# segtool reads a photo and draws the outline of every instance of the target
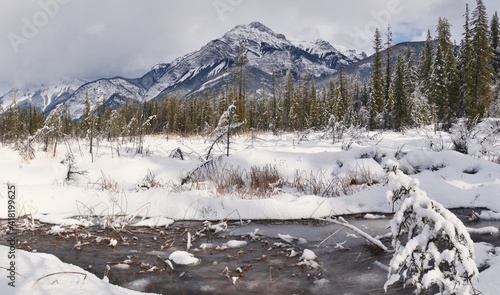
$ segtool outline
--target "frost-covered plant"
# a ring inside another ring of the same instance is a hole
[[[444,150],[445,149],[445,145],[443,137],[441,132],[438,132],[435,136],[425,131],[425,135],[427,139],[427,144],[428,148],[432,151],[439,152]]]
[[[440,288],[440,294],[474,294],[472,283],[476,281],[478,276],[478,270],[474,260],[473,242],[470,237],[465,226],[455,215],[438,203],[430,199],[425,192],[419,188],[419,181],[408,176],[398,169],[397,163],[389,160],[387,164],[389,183],[388,199],[394,204],[399,202],[400,206],[390,223],[393,237],[393,245],[395,252],[390,264],[389,276],[384,288],[399,280],[402,276],[405,281],[409,279],[417,288],[418,294],[422,294],[431,287],[436,286]],[[406,236],[406,243],[402,242]]]
[[[487,119],[478,123],[478,119],[472,120],[461,119],[457,123],[453,125],[450,131],[453,148],[457,151],[487,160],[496,162],[500,157],[498,150],[498,139],[500,128],[500,124],[498,120],[494,119]]]
[[[472,140],[475,139],[479,131],[475,127],[477,126],[477,122],[478,118],[474,119],[474,120],[470,121],[466,119],[461,119],[456,123],[452,127],[450,131],[451,133],[451,142],[452,140],[454,150],[464,154],[468,154],[470,145]]]
[[[212,152],[216,145],[220,143],[225,145],[226,149],[226,155],[229,156],[230,146],[230,139],[232,131],[240,127],[244,123],[238,121],[238,117],[236,113],[236,107],[234,103],[228,106],[228,108],[221,116],[219,120],[218,125],[215,129],[209,136],[206,141],[211,143],[206,155],[207,160],[212,158]]]
[[[146,176],[144,177],[142,181],[138,182],[136,185],[136,191],[143,190],[145,190],[153,188],[160,188],[164,187],[163,181],[161,179],[157,180],[155,174],[152,170],[148,169]]]

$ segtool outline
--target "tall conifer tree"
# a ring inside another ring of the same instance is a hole
[[[384,107],[384,85],[382,69],[382,60],[381,56],[382,46],[382,38],[380,32],[377,27],[375,34],[374,47],[375,54],[374,55],[374,60],[372,78],[372,88],[370,108],[370,129],[374,129],[382,127],[380,124],[379,116],[383,115]]]
[[[398,57],[395,76],[394,81],[394,105],[393,109],[394,121],[394,128],[400,131],[404,129],[407,125],[408,121],[408,99],[407,88],[405,84],[405,74],[408,70],[405,66],[404,60],[400,55]]]
[[[460,81],[461,85],[460,94],[461,92],[460,110],[459,115],[461,117],[465,115],[470,115],[470,109],[472,106],[473,99],[474,79],[472,63],[471,63],[473,56],[472,38],[472,34],[470,26],[470,12],[468,4],[466,4],[466,10],[464,15],[465,19],[464,30],[463,37],[461,41],[458,63],[460,70]]]
[[[432,102],[436,105],[437,109],[438,121],[449,126],[457,116],[459,112],[460,91],[458,71],[454,49],[454,45],[451,40],[451,26],[446,18],[439,18],[437,29],[437,46],[434,64],[434,71],[431,82],[431,92]]]
[[[387,29],[386,42],[385,46],[386,54],[385,74],[384,89],[384,105],[385,103],[384,112],[384,128],[392,128],[393,122],[393,118],[392,109],[394,101],[393,99],[392,76],[391,57],[392,59],[392,50],[391,48],[393,40],[390,24]]]
[[[477,0],[477,6],[472,15],[471,23],[472,45],[472,54],[471,67],[473,78],[473,86],[471,100],[467,102],[467,107],[466,111],[469,117],[484,116],[492,100],[493,94],[492,90],[493,66],[492,67],[493,52],[490,41],[489,23],[485,5],[482,0]]]
[[[493,50],[493,64],[495,79],[495,81],[498,81],[500,77],[500,24],[498,16],[498,13],[495,11],[491,21],[491,26],[490,30],[491,36],[491,46]]]

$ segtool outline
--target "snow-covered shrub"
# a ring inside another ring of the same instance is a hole
[[[444,150],[445,146],[444,140],[441,132],[439,132],[435,135],[433,135],[425,131],[425,134],[428,148],[432,151],[439,152]]]
[[[354,144],[356,144],[360,145],[366,142],[366,129],[361,127],[356,126],[352,126],[347,129],[346,134],[347,134],[347,138],[343,139],[342,142],[341,148],[343,151],[347,151],[351,150]]]
[[[143,180],[137,183],[136,186],[136,191],[143,190],[145,190],[153,188],[162,188],[164,185],[162,179],[158,180],[152,170],[148,169],[148,171],[146,175],[143,179]]]
[[[169,158],[171,158],[181,160],[185,160],[186,158],[186,154],[180,148],[176,148],[170,153]]]
[[[440,294],[473,294],[474,290],[472,285],[477,279],[479,273],[474,260],[474,252],[473,243],[465,226],[455,215],[438,203],[430,199],[425,192],[419,188],[419,181],[404,174],[399,170],[396,162],[388,161],[386,166],[389,171],[389,185],[388,198],[394,205],[399,204],[399,208],[390,223],[393,237],[393,245],[395,253],[390,263],[390,274],[384,288],[398,281],[402,276],[404,280],[410,279],[411,283],[415,285],[419,294],[424,294],[426,290],[434,286],[440,287]]]
[[[352,161],[347,164],[347,171],[345,176],[350,183],[358,185],[365,184],[369,186],[378,183],[382,182],[385,178],[385,174],[383,168],[374,160],[370,158],[364,158]]]
[[[470,121],[463,119],[457,122],[450,130],[452,143],[454,149],[462,153],[467,154],[487,160],[497,162],[500,158],[500,153],[498,152],[497,139],[500,132],[500,121],[493,119],[486,119],[479,123],[475,120]]]
[[[67,155],[67,156],[62,162],[61,160],[61,164],[66,165],[67,165],[66,176],[64,179],[65,184],[66,183],[78,183],[80,179],[82,176],[86,176],[89,172],[86,170],[81,170],[79,169],[77,164],[72,153],[71,153]]]
[[[478,132],[475,128],[477,124],[477,119],[472,121],[465,119],[461,119],[455,124],[454,124],[450,130],[451,134],[451,139],[453,146],[454,150],[464,154],[468,154],[469,148],[470,143],[471,145],[471,140],[475,139]]]
[[[331,115],[328,121],[328,124],[324,131],[324,136],[323,134],[322,138],[330,138],[332,139],[332,143],[336,143],[341,141],[344,135],[346,128],[343,124],[342,122],[337,121],[334,115]]]

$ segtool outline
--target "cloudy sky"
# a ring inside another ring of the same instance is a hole
[[[4,92],[13,85],[18,88],[30,83],[43,83],[66,78],[94,79],[113,76],[140,77],[155,64],[168,62],[187,53],[197,50],[210,41],[221,36],[236,25],[258,21],[292,40],[313,40],[321,38],[333,44],[371,53],[372,37],[376,26],[385,31],[389,21],[396,41],[422,40],[428,28],[434,32],[438,17],[443,16],[450,20],[455,40],[460,38],[466,1],[474,9],[476,5],[475,0],[297,0],[91,0],[1,0],[0,7],[0,91]],[[484,0],[489,14],[500,9],[499,0]]]

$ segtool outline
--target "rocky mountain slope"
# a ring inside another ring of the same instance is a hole
[[[160,99],[166,95],[175,95],[181,97],[188,97],[208,91],[218,91],[224,86],[234,83],[236,70],[235,64],[238,57],[238,47],[244,46],[248,60],[245,66],[245,81],[249,92],[269,91],[273,73],[283,77],[289,69],[297,77],[313,77],[319,80],[326,79],[337,73],[340,67],[351,67],[367,56],[348,49],[344,54],[326,41],[322,40],[300,42],[288,40],[284,35],[276,33],[261,23],[255,22],[250,24],[237,26],[218,39],[211,41],[199,50],[178,58],[170,63],[156,65],[148,72],[141,77],[133,79],[118,77],[101,79],[94,81],[71,80],[45,85],[12,91],[0,97],[1,106],[5,109],[11,105],[14,97],[19,105],[25,106],[30,104],[47,113],[61,103],[65,103],[70,110],[72,116],[75,120],[81,116],[85,99],[88,98],[93,105],[104,102],[106,105],[115,106],[130,100],[145,101]]]

